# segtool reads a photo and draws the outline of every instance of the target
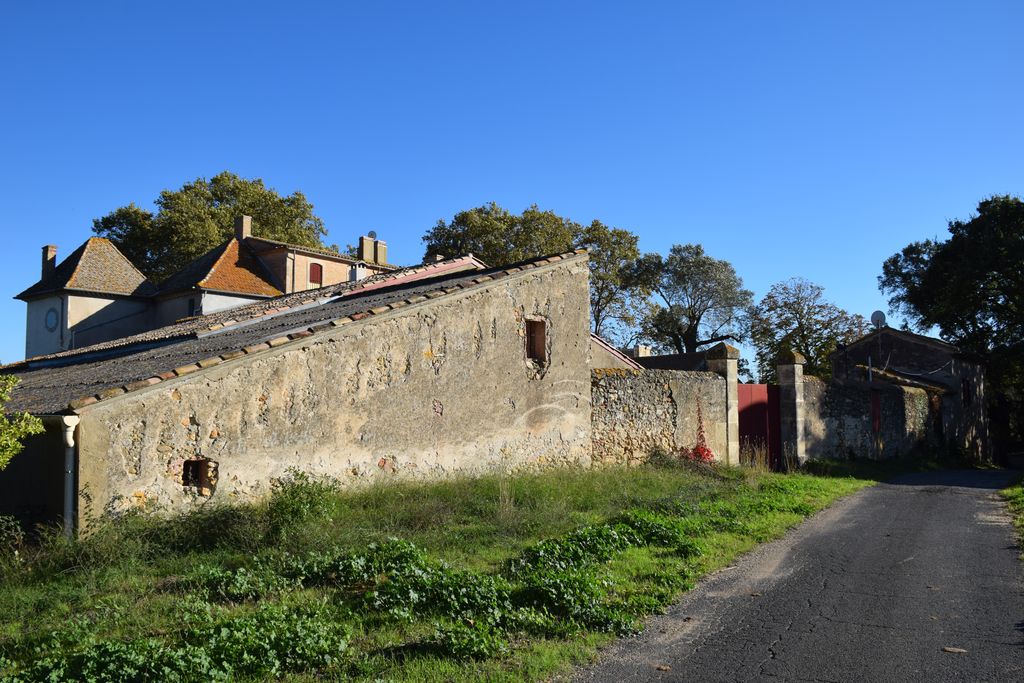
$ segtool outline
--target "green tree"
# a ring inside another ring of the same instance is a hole
[[[866,320],[860,314],[851,314],[824,299],[824,288],[803,278],[793,278],[784,282],[776,283],[750,313],[750,330],[760,382],[776,382],[776,360],[783,351],[798,352],[806,358],[804,373],[826,379],[832,377],[829,356],[840,344],[851,342],[865,334],[868,328]]]
[[[937,326],[943,338],[976,353],[1019,345],[1024,336],[1024,202],[1012,196],[994,196],[979,203],[977,215],[966,221],[955,220],[948,224],[950,237],[946,241],[928,240],[912,243],[885,261],[879,281],[880,290],[890,295],[889,304],[893,311],[902,313],[917,330],[925,331]]]
[[[16,377],[9,375],[0,375],[0,470],[4,469],[15,455],[21,452],[23,448],[23,440],[30,435],[41,433],[43,429],[42,421],[38,417],[22,412],[8,413],[2,409],[9,400],[11,392],[19,381]]]
[[[955,220],[948,224],[949,237],[945,240],[934,239],[912,243],[886,260],[879,281],[880,290],[890,295],[889,304],[892,311],[902,313],[912,328],[925,332],[937,327],[941,337],[966,351],[981,354],[987,361],[993,426],[1004,447],[1024,445],[1024,202],[1018,197],[1003,195],[989,197],[978,204],[977,214],[965,221]]]
[[[322,220],[313,213],[313,206],[300,191],[283,197],[274,189],[266,187],[261,179],[244,179],[226,171],[209,179],[201,178],[185,184],[178,190],[163,190],[155,202],[156,214],[129,203],[93,221],[93,230],[97,235],[111,239],[126,256],[147,276],[158,282],[177,272],[191,261],[232,237],[235,217],[243,214],[252,215],[254,235],[305,246],[322,247],[321,239],[326,233]]]
[[[614,341],[621,341],[637,323],[637,312],[642,306],[638,298],[643,292],[627,280],[631,266],[640,255],[637,236],[626,229],[608,227],[595,219],[590,225],[577,232],[574,240],[576,248],[585,248],[589,250],[591,327],[593,332]]]
[[[698,243],[672,246],[667,258],[655,253],[646,254],[635,262],[627,282],[642,290],[652,293],[656,299],[644,318],[642,335],[658,346],[679,353],[693,353],[705,346],[727,340],[740,340],[746,337],[746,312],[753,302],[752,292],[743,288],[742,280],[728,261],[712,258]]]
[[[594,332],[614,339],[623,336],[636,321],[634,296],[638,290],[625,282],[626,271],[639,255],[637,236],[628,230],[608,226],[596,219],[587,226],[532,205],[519,214],[514,214],[492,202],[488,204],[457,213],[450,222],[441,220],[423,236],[427,260],[435,256],[451,257],[472,254],[490,265],[503,265],[543,255],[563,252],[577,248],[589,249],[591,326]]]
[[[426,245],[426,260],[436,256],[455,257],[471,254],[490,265],[499,266],[547,254],[563,252],[573,249],[574,239],[581,230],[579,225],[550,211],[545,211],[532,204],[518,216],[492,202],[485,205],[457,213],[449,223],[441,220],[421,238]]]

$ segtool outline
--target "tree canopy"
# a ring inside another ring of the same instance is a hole
[[[1024,202],[1012,196],[994,196],[979,203],[977,215],[966,221],[954,220],[948,226],[950,237],[943,242],[936,239],[912,243],[885,261],[879,283],[881,291],[890,294],[890,307],[906,316],[914,327],[923,331],[938,327],[942,338],[972,351],[983,352],[1019,344],[1024,337]]]
[[[8,413],[3,409],[10,398],[10,393],[18,382],[17,378],[10,375],[0,375],[0,470],[4,469],[13,457],[22,451],[24,439],[29,436],[43,432],[43,424],[39,418],[27,413]]]
[[[948,224],[949,237],[945,240],[934,239],[911,243],[885,261],[879,281],[880,291],[890,294],[889,303],[891,309],[904,315],[911,327],[923,332],[937,327],[941,337],[966,351],[981,354],[987,358],[993,411],[991,423],[1005,447],[1008,439],[1016,448],[1024,443],[1024,201],[1017,197],[996,195],[982,201],[977,205],[977,214],[965,221],[955,220]]]
[[[448,222],[441,220],[423,236],[427,260],[435,256],[451,257],[472,254],[490,265],[502,265],[577,248],[587,248],[590,252],[590,300],[592,331],[615,338],[635,323],[635,309],[630,299],[636,290],[624,279],[627,270],[639,255],[636,235],[626,229],[610,227],[598,220],[585,225],[532,205],[519,214],[515,214],[493,203],[459,212]]]
[[[261,179],[245,179],[225,171],[209,179],[202,178],[186,183],[178,190],[163,190],[155,201],[155,214],[132,203],[93,221],[93,233],[110,239],[148,277],[158,282],[175,273],[193,260],[232,237],[235,217],[244,214],[253,216],[253,235],[304,246],[321,247],[321,238],[327,234],[322,220],[313,213],[313,206],[300,191],[283,197],[274,189],[266,187]]]
[[[754,301],[752,292],[743,288],[742,280],[728,261],[712,258],[698,243],[672,246],[667,258],[655,253],[646,254],[635,262],[628,280],[643,291],[652,293],[658,299],[650,308],[643,322],[643,336],[659,346],[680,353],[697,351],[702,347],[722,341],[743,339],[746,335],[745,313]]]
[[[436,256],[455,257],[472,254],[490,265],[503,265],[543,255],[567,251],[572,248],[581,227],[572,221],[532,205],[517,215],[492,202],[457,213],[450,222],[441,220],[421,238],[426,245],[426,261]]]
[[[643,292],[628,281],[629,270],[640,254],[638,247],[638,237],[626,229],[609,227],[595,219],[590,225],[577,232],[575,239],[575,247],[589,249],[591,325],[594,333],[616,341],[623,341],[638,321],[638,310],[643,306],[637,299]]]
[[[783,351],[798,352],[806,358],[804,373],[827,379],[832,376],[829,356],[841,343],[848,343],[864,335],[868,328],[866,320],[860,314],[851,314],[824,299],[824,288],[803,278],[794,278],[775,284],[750,313],[751,336],[760,382],[776,382],[776,360]]]

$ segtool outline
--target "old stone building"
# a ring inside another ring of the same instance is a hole
[[[356,485],[379,478],[438,478],[461,473],[571,465],[636,464],[657,453],[686,455],[701,441],[721,463],[738,465],[753,394],[738,392],[738,350],[723,343],[699,353],[630,357],[590,332],[587,254],[568,253],[492,269],[470,256],[405,268],[383,267],[334,284],[270,276],[263,263],[298,263],[297,254],[243,234],[209,253],[156,291],[108,241],[93,239],[28,292],[30,304],[61,291],[79,298],[151,301],[188,295],[201,298],[198,314],[134,333],[99,303],[95,321],[111,338],[80,348],[53,351],[1,369],[20,379],[8,408],[41,415],[47,428],[0,475],[0,512],[25,518],[87,522],[92,516],[145,506],[174,512],[200,504],[258,498],[292,468]],[[766,389],[768,433],[787,463],[827,457],[891,457],[934,443],[954,443],[980,458],[989,458],[982,365],[944,342],[885,328],[836,352],[831,383],[804,376],[799,354],[783,354],[778,363],[779,385]],[[103,292],[105,262],[118,274],[119,288]],[[234,305],[224,308],[215,297],[234,290]],[[259,262],[263,247],[274,253]],[[87,328],[74,329],[80,343]]]
[[[882,327],[831,354],[833,376],[831,401],[833,405],[859,400],[852,397],[860,393],[866,395],[871,409],[862,412],[870,416],[871,432],[881,432],[888,421],[888,441],[894,445],[929,439],[941,443],[948,443],[980,461],[992,458],[986,404],[985,367],[980,359],[938,339],[888,327]],[[832,434],[854,432],[850,422],[842,428],[836,422],[830,430]],[[830,400],[825,390],[821,390],[822,402]],[[901,432],[894,421],[906,426]]]
[[[377,477],[435,477],[489,469],[589,463],[591,455],[590,346],[587,256],[571,252],[507,267],[481,270],[470,257],[385,273],[359,281],[272,299],[131,337],[7,366],[4,371],[21,379],[8,407],[44,416],[48,428],[0,476],[0,513],[54,519],[153,505],[171,511],[209,500],[241,500],[265,493],[291,467],[353,483]]]
[[[169,325],[183,318],[208,314],[281,295],[347,282],[396,269],[387,263],[386,243],[364,236],[359,239],[358,258],[351,258],[333,251],[289,244],[252,236],[251,218],[242,215],[236,222],[234,237],[203,255],[158,286],[150,282],[107,238],[90,238],[58,265],[56,261],[57,248],[51,244],[43,247],[41,280],[16,296],[27,303],[26,336],[26,359],[83,347]]]

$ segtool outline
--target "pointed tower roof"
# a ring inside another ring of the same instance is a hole
[[[51,273],[15,297],[25,301],[61,291],[72,291],[142,297],[154,295],[156,288],[117,248],[108,238],[91,237],[57,266]]]

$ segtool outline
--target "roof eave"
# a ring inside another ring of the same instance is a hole
[[[66,409],[73,414],[77,414],[93,405],[123,396],[171,380],[221,365],[247,356],[272,350],[296,341],[306,341],[308,337],[320,336],[352,323],[381,316],[397,310],[428,303],[461,291],[475,291],[503,283],[506,278],[529,274],[546,267],[587,257],[586,249],[552,255],[510,265],[503,270],[490,275],[483,275],[467,284],[457,284],[450,287],[441,287],[424,294],[414,295],[410,298],[323,322],[254,344],[155,375],[147,379],[107,388],[95,394],[72,400]]]

